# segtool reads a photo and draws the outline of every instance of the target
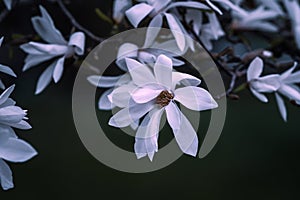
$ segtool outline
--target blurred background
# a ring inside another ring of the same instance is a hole
[[[292,105],[288,105],[288,123],[283,122],[279,114],[274,98],[270,95],[270,104],[264,104],[253,98],[247,89],[240,94],[240,100],[228,100],[228,106],[226,123],[220,139],[211,153],[203,159],[195,158],[184,155],[170,166],[155,172],[140,174],[133,174],[120,172],[105,166],[90,155],[81,142],[74,126],[72,114],[72,88],[78,67],[70,65],[66,68],[62,80],[57,84],[52,84],[41,94],[35,97],[34,92],[38,77],[43,70],[43,66],[36,67],[27,72],[21,72],[25,55],[17,46],[13,37],[35,34],[30,21],[31,17],[39,14],[38,5],[43,4],[53,18],[58,29],[67,37],[72,27],[68,20],[55,3],[51,3],[44,1],[34,1],[34,3],[18,7],[9,14],[0,24],[1,35],[5,36],[5,41],[0,50],[1,63],[11,66],[18,76],[17,80],[4,76],[4,81],[7,87],[15,82],[16,88],[13,97],[22,108],[29,110],[29,120],[34,129],[27,131],[17,131],[20,137],[26,140],[36,148],[39,155],[28,162],[21,164],[9,163],[14,174],[15,188],[5,192],[0,189],[0,197],[4,199],[64,199],[68,198],[79,199],[87,198],[102,199],[167,199],[172,198],[183,199],[300,199],[299,189],[300,167],[299,157],[300,147],[299,119],[300,109]],[[97,0],[86,1],[74,0],[67,6],[79,22],[101,37],[109,37],[112,26],[95,15],[95,8],[99,8],[110,17],[111,11],[111,1]],[[134,140],[128,136],[123,136],[121,131],[113,130],[109,137],[124,148],[132,148]],[[98,111],[103,121],[108,121],[111,113]],[[162,140],[168,140],[168,136],[162,136]],[[93,41],[87,41],[89,45]]]

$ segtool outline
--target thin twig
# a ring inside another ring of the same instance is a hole
[[[230,85],[226,92],[228,96],[231,92],[232,92],[235,86],[236,81],[237,77],[237,76],[234,72],[233,74],[232,72],[231,77],[232,75]]]
[[[61,1],[63,0],[56,0],[56,1],[61,9],[64,13],[69,19],[73,25],[74,26],[79,30],[82,31],[92,39],[98,42],[100,42],[104,41],[104,39],[95,35],[90,31],[85,28],[81,25],[80,25],[69,11],[65,6],[63,2]]]

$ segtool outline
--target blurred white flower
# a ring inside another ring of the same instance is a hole
[[[64,63],[65,59],[74,55],[84,55],[85,36],[83,32],[76,32],[71,35],[68,43],[63,37],[59,30],[56,29],[52,20],[50,16],[46,10],[40,5],[40,10],[42,15],[41,17],[37,16],[32,18],[33,27],[39,35],[43,40],[50,44],[36,43],[38,42],[31,42],[21,45],[21,49],[29,54],[25,60],[25,64],[23,68],[23,71],[27,70],[43,62],[55,59],[46,69],[42,74],[39,79],[37,85],[35,93],[38,94],[44,90],[48,86],[52,78],[56,84],[61,78],[63,73],[64,67]]]
[[[114,115],[109,121],[109,125],[116,127],[126,127],[145,116],[137,130],[134,147],[137,157],[140,158],[148,155],[149,159],[153,159],[154,153],[158,151],[158,136],[161,117],[165,111],[167,120],[173,131],[176,140],[181,150],[185,153],[194,156],[197,154],[198,146],[198,139],[195,131],[189,121],[180,110],[176,104],[175,100],[189,109],[199,111],[212,109],[218,106],[210,94],[204,89],[197,87],[202,81],[190,75],[173,71],[172,60],[164,55],[160,55],[157,59],[152,71],[148,66],[126,57],[126,62],[132,82],[116,88],[109,97],[113,104],[120,105],[122,109]],[[179,84],[183,87],[177,87]],[[182,82],[186,84],[182,86]]]
[[[26,115],[26,111],[15,105],[15,103],[12,99],[8,98],[14,89],[14,86],[11,86],[3,92],[0,96],[0,180],[2,188],[6,190],[14,187],[12,173],[9,167],[4,160],[11,162],[24,162],[30,159],[37,154],[34,148],[24,141],[18,138],[12,128],[25,129],[30,129],[31,127],[25,120],[27,119]]]
[[[279,110],[282,117],[284,121],[287,121],[287,111],[284,102],[282,98],[279,94],[280,94],[286,97],[290,100],[294,100],[297,104],[300,104],[300,90],[298,86],[296,84],[300,83],[300,72],[292,73],[298,64],[296,63],[295,62],[294,66],[282,74],[280,76],[280,86],[275,94]]]
[[[132,5],[132,0],[114,0],[113,7],[113,19],[114,19],[116,23],[120,23],[123,19],[125,14],[125,11],[131,7]]]
[[[211,41],[213,40],[217,40],[221,37],[225,35],[225,34],[219,22],[215,13],[204,12],[208,19],[208,23],[203,24],[203,13],[192,9],[188,9],[186,15],[186,19],[187,23],[193,22],[192,23],[194,32],[199,36],[201,41],[206,48],[208,50],[212,50],[213,46]]]
[[[184,1],[174,2],[171,0],[144,0],[143,2],[135,5],[126,11],[126,15],[131,24],[136,28],[142,20],[148,16],[152,18],[148,26],[153,27],[161,28],[163,24],[163,17],[165,16],[169,27],[173,34],[176,40],[178,47],[182,51],[188,47],[193,50],[193,44],[191,40],[184,35],[188,35],[186,30],[179,20],[181,18],[178,13],[174,8],[181,7],[202,10],[211,10],[211,8],[202,3],[193,1],[189,1],[185,2]],[[155,29],[150,29],[147,34],[145,44],[144,46],[147,47],[151,46],[151,45],[159,33],[159,29],[153,30]],[[222,12],[209,1],[205,1],[210,5],[211,5],[213,9],[217,9],[217,11]]]
[[[0,72],[7,74],[11,76],[16,77],[16,75],[10,67],[0,64]],[[3,83],[1,79],[0,80],[0,89],[5,89],[5,85]],[[2,37],[0,40],[0,45],[1,47],[4,38]]]
[[[271,22],[270,21],[270,20],[274,20],[280,15],[278,12],[274,10],[268,9],[263,5],[260,6],[253,10],[249,11],[242,8],[237,5],[234,4],[229,1],[219,1],[219,3],[225,7],[227,9],[231,9],[232,17],[233,18],[232,23],[232,27],[233,29],[242,30],[255,30],[271,32],[276,32],[278,31],[278,27]]]
[[[290,18],[292,24],[292,28],[294,33],[295,41],[297,45],[298,49],[300,49],[300,7],[298,1],[294,0],[283,0],[284,4]]]
[[[13,1],[11,0],[3,0],[3,1],[5,5],[8,10],[11,10]]]
[[[268,101],[267,97],[263,94],[261,93],[270,93],[274,92],[278,90],[280,86],[279,75],[275,74],[260,77],[263,71],[263,62],[261,58],[257,57],[251,62],[251,63],[248,69],[247,74],[247,79],[251,92],[261,101],[266,103]]]

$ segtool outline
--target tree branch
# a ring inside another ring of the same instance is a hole
[[[61,9],[64,13],[69,19],[73,25],[75,27],[79,30],[82,31],[92,39],[98,42],[100,42],[104,41],[104,39],[95,35],[90,31],[77,22],[75,18],[74,17],[65,6],[63,2],[61,1],[63,0],[56,0],[56,1]]]

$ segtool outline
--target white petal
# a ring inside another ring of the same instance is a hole
[[[291,83],[300,83],[300,71],[297,72],[292,74],[283,81],[288,84]]]
[[[126,57],[137,57],[138,51],[138,46],[134,44],[130,43],[126,43],[122,44],[119,48],[118,51],[117,59],[120,59]]]
[[[153,44],[159,33],[161,29],[163,21],[163,17],[162,14],[158,14],[153,18],[148,26],[146,36],[145,42],[143,46],[144,48],[148,48],[149,47]]]
[[[180,22],[176,20],[172,14],[165,13],[165,14],[167,21],[172,33],[174,36],[178,46],[181,51],[184,51],[186,43],[185,36],[179,24]]]
[[[165,107],[166,112],[167,120],[169,124],[173,131],[178,131],[180,129],[181,123],[181,112],[175,103],[171,102]]]
[[[263,70],[263,62],[261,58],[257,57],[251,62],[251,63],[248,69],[247,74],[247,78],[248,82],[259,77],[261,74]]]
[[[289,69],[280,75],[280,79],[285,82],[285,79],[288,79],[292,74],[292,73],[296,67],[297,66],[297,62],[295,62],[293,66]]]
[[[64,55],[68,50],[68,46],[64,45],[54,44],[46,44],[34,42],[30,42],[20,46],[20,48],[24,51],[29,54],[40,55],[48,55],[46,56],[53,55],[57,56]]]
[[[131,78],[127,75],[111,76],[105,76],[91,75],[93,76],[89,76],[87,79],[91,84],[97,87],[104,88],[109,88],[117,86],[120,83],[124,83],[130,80],[128,79]],[[126,81],[125,80],[126,78]]]
[[[98,106],[99,109],[102,110],[110,110],[114,107],[110,100],[109,101],[108,95],[111,94],[112,90],[113,92],[113,88],[112,88],[110,89],[109,89],[104,92],[103,93],[99,99]]]
[[[64,64],[65,58],[63,57],[59,59],[56,62],[56,64],[54,68],[53,75],[54,82],[56,83],[61,79],[63,72],[64,68]]]
[[[17,103],[13,100],[14,99],[8,98],[4,103],[0,104],[0,108],[6,107],[9,106],[13,106]]]
[[[7,139],[12,137],[14,138],[18,138],[13,129],[8,125],[1,124],[0,127],[0,146],[1,144],[1,143],[6,141]]]
[[[36,89],[35,94],[39,94],[40,93],[50,84],[52,77],[52,76],[56,62],[53,62],[41,75],[38,80],[37,86]]]
[[[13,4],[12,0],[3,0],[3,1],[5,5],[8,10],[11,10],[12,6],[12,2]]]
[[[136,134],[134,148],[136,154],[138,158],[138,159],[147,155],[148,155],[149,159],[152,161],[154,154],[154,153],[158,151],[158,135],[160,122],[164,109],[153,109],[148,115],[147,114],[138,129]]]
[[[132,0],[116,0],[114,1],[113,10],[113,19],[118,23],[120,23],[124,17],[125,11],[130,8],[132,4],[131,1]]]
[[[15,87],[15,85],[13,85],[11,86],[4,91],[0,96],[0,105],[1,105],[6,102],[13,91]]]
[[[160,11],[166,7],[172,0],[158,0],[160,1],[154,0],[155,1],[151,0],[147,2],[150,3],[154,8],[156,13]]]
[[[140,51],[138,54],[138,59],[140,62],[145,64],[146,63],[151,64],[155,63],[156,59],[156,56],[151,53],[146,52],[144,51]]]
[[[132,91],[136,89],[136,86],[130,83],[129,84],[123,85],[114,89],[113,90],[111,94],[108,97],[111,103],[112,103],[117,106],[121,108],[124,108],[129,106],[130,98],[131,100],[131,95]]]
[[[179,102],[186,107],[192,110],[196,110],[199,111],[213,109],[217,107],[218,107],[218,105],[209,92],[201,88],[192,86],[188,86],[186,87],[180,88],[175,90],[174,94],[175,94],[174,100],[178,101]]]
[[[11,126],[11,127],[20,129],[24,130],[28,130],[32,128],[30,124],[27,122],[23,120],[19,121],[21,122],[15,123],[7,123],[7,125]]]
[[[182,84],[186,86],[198,86],[201,82],[201,80],[195,77],[185,73],[175,72],[173,72],[172,75],[172,90],[174,90],[175,89],[177,85]]]
[[[41,37],[44,40],[49,43],[61,44],[65,45],[67,43],[63,37],[60,31],[56,29],[56,28],[50,16],[46,10],[41,6],[40,5],[40,9],[42,16],[42,17],[37,16],[32,18],[32,22],[33,26],[36,31]]]
[[[291,86],[285,84],[281,85],[281,86],[278,91],[283,95],[290,99],[291,100],[300,101],[300,92],[295,88]]]
[[[136,85],[141,86],[148,83],[155,83],[156,81],[153,74],[149,68],[145,65],[140,63],[135,60],[128,58],[125,59],[125,60],[130,74],[132,78],[132,80]]]
[[[136,130],[138,130],[136,129],[140,126],[139,125],[140,120],[137,121],[130,124],[131,129]]]
[[[16,77],[16,75],[10,67],[6,66],[0,64],[0,72],[2,72],[6,74],[10,75],[14,77]]]
[[[21,121],[25,116],[26,115],[25,111],[20,108],[21,107],[13,106],[9,106],[1,108],[0,109],[0,122],[3,123],[17,123]]]
[[[0,144],[0,157],[11,162],[24,162],[30,159],[36,155],[37,155],[37,153],[33,147],[26,142],[20,139],[14,138],[10,138],[5,142]]]
[[[198,138],[196,133],[194,129],[187,118],[180,112],[181,116],[181,122],[179,130],[173,130],[174,135],[178,145],[182,151],[186,154],[194,156],[196,156],[198,149]]]
[[[145,87],[139,88],[134,91],[133,91],[132,95],[132,99],[137,103],[146,103],[152,100],[158,96],[162,91],[163,89],[158,87],[158,88],[153,87],[149,87],[148,85]]]
[[[125,14],[132,25],[133,25],[136,29],[139,24],[154,8],[151,6],[144,3],[141,3],[134,6],[127,10]]]
[[[85,42],[85,36],[83,32],[76,32],[72,34],[69,40],[68,44],[69,46],[73,46],[74,48],[75,53],[78,55],[82,55],[84,54]]]
[[[166,56],[164,55],[159,55],[154,66],[154,72],[157,82],[169,89],[171,89],[172,85],[172,73],[173,67],[172,60]]]
[[[267,97],[264,95],[258,92],[250,87],[250,89],[254,96],[255,96],[261,101],[265,103],[269,102],[268,101]]]
[[[13,180],[12,172],[8,165],[1,159],[0,160],[0,179],[1,185],[3,189],[3,190],[7,190],[12,188],[14,187]]]
[[[276,74],[272,75],[270,75],[259,78],[256,80],[255,80],[250,83],[252,88],[259,92],[266,92],[268,93],[273,92],[279,89],[280,85],[280,76]]]
[[[128,107],[121,110],[111,117],[109,121],[109,125],[120,128],[128,126],[134,122],[138,120],[142,117],[154,107],[154,102],[150,102],[143,104],[137,104],[131,101],[129,107]]]
[[[49,60],[55,57],[55,55],[41,54],[43,55],[33,55],[29,54],[25,59],[25,65],[24,65],[22,70],[25,71],[41,63]]]
[[[275,93],[275,95],[279,111],[280,111],[281,116],[286,123],[287,120],[287,111],[285,106],[284,101],[281,96],[277,93]]]

